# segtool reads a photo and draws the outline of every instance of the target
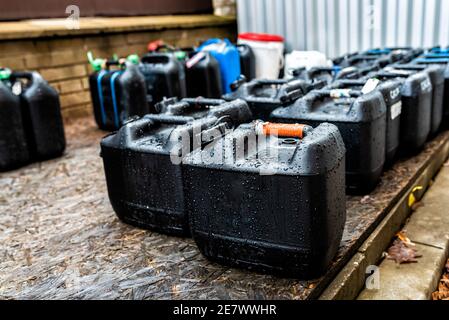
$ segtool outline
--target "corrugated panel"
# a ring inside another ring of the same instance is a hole
[[[436,45],[449,46],[449,0],[237,0],[239,32],[265,32],[283,35],[292,49],[305,50],[318,50],[324,52],[331,57],[337,56],[348,52],[364,50],[372,47],[393,46],[417,46],[428,47]]]

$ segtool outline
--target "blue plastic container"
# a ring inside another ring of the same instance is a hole
[[[449,54],[449,47],[447,48],[435,47],[430,50],[431,53],[440,54]]]
[[[239,52],[236,46],[235,46],[227,39],[222,40],[222,39],[213,38],[208,40],[201,45],[196,51],[206,51],[210,52],[213,57],[219,62],[221,74],[221,78],[223,90],[224,94],[231,92],[231,84],[239,78],[241,73],[240,58]]]

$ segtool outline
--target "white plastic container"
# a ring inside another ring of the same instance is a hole
[[[285,56],[285,78],[292,78],[291,71],[292,70],[300,68],[305,68],[308,70],[314,67],[328,67],[332,66],[332,62],[327,58],[325,54],[317,51],[293,51]]]
[[[243,33],[238,36],[238,44],[248,44],[252,49],[255,56],[256,67],[255,74],[256,78],[271,79],[278,79],[280,71],[284,66],[284,39],[282,36],[260,33]]]

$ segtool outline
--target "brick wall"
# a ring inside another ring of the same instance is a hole
[[[146,53],[146,46],[149,41],[161,38],[172,44],[180,46],[190,46],[210,37],[226,37],[232,39],[236,37],[236,25],[199,27],[188,29],[173,29],[154,31],[133,32],[98,35],[85,35],[74,37],[52,37],[5,41],[0,41],[0,65],[16,70],[37,70],[60,94],[64,120],[76,117],[84,116],[92,113],[88,79],[91,69],[87,61],[86,53],[91,49],[97,57],[111,57],[114,53],[120,56],[125,56],[132,53],[142,54]]]

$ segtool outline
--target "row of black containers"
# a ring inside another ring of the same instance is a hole
[[[120,219],[132,225],[172,235],[193,237],[202,253],[211,260],[229,265],[304,279],[320,276],[326,270],[339,248],[346,217],[345,189],[350,193],[362,194],[371,191],[376,185],[384,168],[393,163],[398,151],[410,155],[420,151],[429,137],[435,136],[440,129],[444,113],[446,122],[449,115],[447,93],[448,65],[425,57],[417,59],[424,51],[411,49],[369,50],[361,54],[349,55],[336,60],[336,67],[294,71],[292,80],[254,80],[247,83],[236,82],[234,93],[224,96],[224,100],[199,98],[182,100],[168,99],[156,105],[157,114],[149,114],[127,123],[119,130],[104,138],[101,145],[110,201]]]
[[[65,149],[66,144],[58,92],[53,88],[36,72],[14,72],[3,67],[0,71],[0,172],[15,169],[35,161],[43,161],[61,156]]]
[[[203,51],[199,52],[192,48],[177,49],[166,45],[158,45],[140,59],[134,55],[120,61],[116,59],[106,60],[89,58],[95,72],[89,78],[95,118],[100,129],[107,130],[116,130],[129,118],[136,115],[140,116],[150,113],[156,113],[155,105],[166,97],[196,97],[221,98],[223,94],[229,92],[231,88],[223,88],[220,64],[211,53]],[[236,46],[239,52],[241,70],[244,77],[249,80],[254,78],[255,72],[255,60],[253,52],[249,46],[241,44]]]

